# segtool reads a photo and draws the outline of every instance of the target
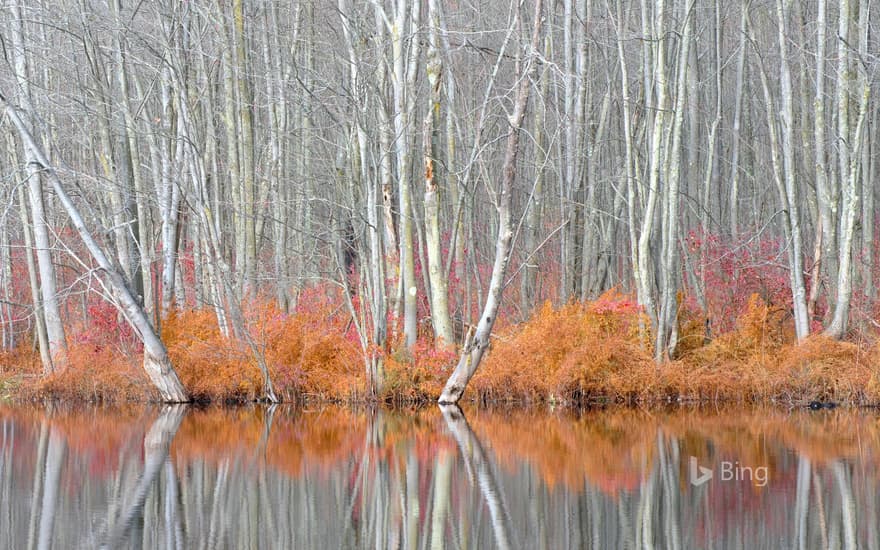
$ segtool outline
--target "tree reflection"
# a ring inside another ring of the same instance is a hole
[[[460,408],[455,405],[439,405],[447,425],[458,445],[460,454],[468,468],[472,482],[475,474],[482,495],[490,512],[492,528],[495,535],[495,542],[500,549],[506,550],[511,548],[511,539],[509,533],[509,519],[504,502],[503,494],[492,470],[492,464],[486,455],[481,443],[469,426],[465,417]]]
[[[37,409],[0,406],[0,547],[7,548],[326,548],[591,548],[653,549],[722,548],[880,548],[876,518],[880,491],[880,426],[871,415],[844,413],[823,417],[793,414],[650,412],[623,409],[555,415],[474,409],[466,419],[459,408],[400,411],[334,408],[304,410],[287,407],[164,409],[158,414],[138,409]],[[720,466],[725,461],[744,467],[767,466],[771,477],[767,486],[745,479],[721,481]],[[688,482],[688,457],[716,471],[716,477],[700,487]]]
[[[110,523],[113,527],[108,530],[108,534],[102,548],[120,548],[122,544],[144,520],[144,504],[160,471],[167,461],[171,442],[178,430],[186,409],[184,405],[170,405],[162,408],[158,417],[144,437],[144,462],[143,471],[134,489],[132,498],[126,507],[121,508]],[[175,502],[166,501],[166,509],[170,510],[167,516],[169,525],[175,525],[177,515],[169,505],[173,506]],[[176,487],[176,476],[172,475],[169,483]],[[173,474],[173,467],[168,461],[169,471]]]

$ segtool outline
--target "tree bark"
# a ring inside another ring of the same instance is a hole
[[[413,38],[407,55],[404,51],[404,43],[407,30],[414,33],[418,27],[421,2],[411,3],[407,0],[397,0],[395,18],[390,30],[392,43],[393,71],[395,148],[397,160],[398,190],[399,196],[399,224],[400,268],[403,290],[403,310],[404,334],[406,347],[411,349],[415,346],[418,334],[417,301],[418,291],[415,274],[415,248],[413,242],[412,190],[410,169],[412,158],[408,128],[409,121],[413,113],[412,103],[415,96],[415,75],[414,64],[418,62],[419,52],[419,39]],[[406,25],[411,18],[412,26]]]
[[[90,254],[94,259],[103,273],[113,295],[117,301],[116,306],[139,336],[144,346],[144,368],[153,384],[160,394],[162,401],[172,403],[189,401],[186,392],[171,364],[165,345],[151,324],[143,308],[128,287],[124,277],[109,259],[103,249],[93,237],[78,210],[67,193],[60,179],[20,115],[18,109],[9,103],[4,95],[0,95],[0,100],[33,160],[32,165],[48,179]]]
[[[730,168],[730,197],[729,208],[731,238],[734,243],[738,241],[740,231],[739,216],[740,186],[740,150],[742,122],[744,78],[748,47],[746,25],[750,1],[745,1],[741,7],[739,51],[737,56],[735,90],[734,95],[734,114],[732,124],[733,136],[732,136]]]
[[[35,249],[40,282],[41,304],[35,303],[35,308],[42,309],[48,342],[48,355],[42,355],[44,372],[49,373],[63,367],[66,360],[67,344],[59,306],[55,268],[52,257],[48,221],[41,178],[40,164],[32,149],[24,142],[24,158],[26,163],[28,196],[30,204]],[[16,80],[19,87],[25,112],[20,115],[14,113],[21,125],[20,131],[32,132],[34,115],[34,108],[31,102],[29,67],[25,47],[22,12],[18,1],[13,6],[13,21],[12,30],[14,65]],[[0,101],[6,103],[5,97],[0,97]]]
[[[838,71],[842,80],[838,94],[839,109],[838,116],[840,169],[842,196],[843,201],[840,221],[836,299],[832,320],[825,333],[834,338],[842,338],[847,332],[853,284],[853,264],[852,259],[856,216],[860,209],[860,199],[861,151],[864,139],[864,124],[867,118],[870,95],[870,84],[863,65],[859,62],[858,79],[860,91],[858,116],[855,128],[851,129],[848,120],[848,106],[853,80],[848,41],[850,21],[849,0],[840,0],[840,23],[838,33],[840,42]],[[864,61],[868,52],[868,10],[866,2],[860,2],[859,31],[859,58]]]
[[[440,118],[443,68],[439,47],[439,15],[437,9],[437,0],[428,0],[430,29],[428,45],[426,68],[428,82],[430,89],[430,99],[424,125],[423,135],[425,190],[424,200],[428,270],[431,288],[431,303],[432,319],[435,336],[435,345],[439,350],[455,343],[449,313],[448,288],[442,256],[440,228],[440,200],[435,161],[439,149],[436,142]]]
[[[810,332],[804,277],[803,254],[803,242],[801,234],[801,220],[795,174],[794,147],[794,127],[792,97],[792,85],[787,51],[788,31],[788,22],[792,0],[777,0],[778,36],[780,52],[780,85],[781,103],[780,124],[782,131],[782,155],[784,175],[784,184],[787,206],[786,214],[791,232],[790,257],[790,276],[794,310],[795,328],[798,341],[805,339]]]
[[[511,224],[511,194],[516,175],[516,163],[519,150],[519,136],[528,103],[531,78],[536,69],[535,54],[539,51],[542,22],[542,0],[535,1],[530,54],[523,67],[519,68],[517,92],[513,112],[510,117],[504,161],[502,169],[502,180],[496,198],[496,207],[498,214],[498,231],[495,249],[495,256],[489,290],[484,307],[472,340],[466,341],[460,360],[447,382],[439,399],[440,404],[454,404],[459,401],[469,381],[476,371],[485,352],[489,345],[490,334],[495,322],[500,305],[505,283],[504,279],[509,261],[513,236]],[[514,20],[514,25],[519,22],[519,8],[513,8],[517,10]]]

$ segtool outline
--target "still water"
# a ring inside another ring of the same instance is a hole
[[[80,548],[271,549],[380,548],[675,549],[696,548],[880,548],[880,470],[880,418],[874,410],[793,410],[746,408],[652,410],[614,409],[581,412],[454,410],[391,411],[327,407],[303,409],[290,406],[230,408],[83,408],[1,405],[0,410],[0,548]]]

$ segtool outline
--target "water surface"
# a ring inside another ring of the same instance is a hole
[[[172,548],[176,549],[251,548],[529,548],[675,548],[880,548],[878,529],[880,428],[876,411],[740,408],[658,411],[615,409],[581,412],[450,410],[389,411],[330,407],[303,409],[290,406],[229,408],[84,408],[1,405],[0,416],[0,548]]]

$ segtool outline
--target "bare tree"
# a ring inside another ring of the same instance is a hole
[[[144,369],[164,402],[185,402],[189,400],[185,390],[171,364],[166,347],[151,324],[144,310],[130,290],[124,277],[117,267],[112,263],[102,247],[93,237],[79,211],[68,195],[61,180],[48,160],[19,113],[18,109],[8,102],[4,95],[0,95],[0,102],[5,108],[6,112],[19,134],[26,149],[32,157],[34,166],[48,179],[87,249],[101,270],[120,311],[144,343]]]
[[[496,320],[505,284],[505,277],[510,256],[513,237],[511,214],[511,201],[512,189],[516,176],[516,163],[519,150],[519,137],[528,104],[532,76],[538,67],[535,58],[540,46],[542,21],[542,0],[536,0],[532,24],[532,36],[527,58],[523,60],[518,56],[518,80],[514,108],[509,120],[504,163],[502,169],[502,178],[495,197],[498,216],[498,230],[495,251],[495,256],[489,290],[478,325],[472,337],[466,340],[459,362],[449,378],[439,399],[440,404],[454,404],[459,401],[469,381],[477,369],[488,346],[492,328]],[[517,27],[520,21],[519,8],[515,6],[512,26]]]
[[[28,197],[32,220],[33,235],[39,274],[40,302],[35,302],[35,306],[38,311],[38,323],[44,322],[47,342],[41,342],[42,347],[48,344],[47,352],[41,348],[44,372],[48,374],[64,366],[67,344],[59,306],[55,271],[49,233],[49,225],[44,197],[40,164],[33,150],[26,146],[24,150],[24,159],[26,164]],[[24,131],[31,132],[33,127],[33,109],[31,97],[30,72],[26,49],[23,16],[20,3],[17,1],[12,4],[12,28],[14,67],[20,98],[26,110],[19,119]],[[10,118],[19,114],[10,112]],[[5,104],[5,98],[0,98]]]

